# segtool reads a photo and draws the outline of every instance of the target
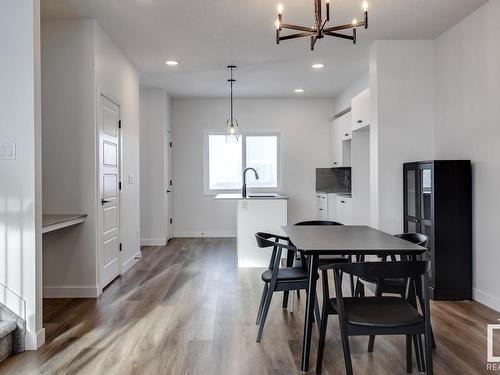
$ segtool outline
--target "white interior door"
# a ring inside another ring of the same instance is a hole
[[[173,237],[173,176],[172,147],[172,135],[171,131],[167,131],[167,159],[166,163],[167,169],[167,241]]]
[[[119,217],[120,203],[119,194],[120,172],[120,110],[119,106],[101,94],[100,98],[99,111],[100,120],[99,125],[100,145],[99,149],[100,156],[99,160],[100,166],[100,193],[101,197],[100,208],[100,219],[102,266],[101,279],[103,288],[119,275],[120,271],[120,236]]]

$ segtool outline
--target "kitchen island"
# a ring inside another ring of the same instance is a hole
[[[237,200],[237,206],[236,218],[237,222],[237,246],[238,268],[268,268],[271,255],[272,248],[266,249],[258,248],[255,238],[255,232],[264,232],[282,235],[286,235],[280,227],[287,225],[287,209],[288,197],[280,194],[268,193],[249,193],[248,197],[244,197],[240,194],[218,194],[214,199],[221,200]]]

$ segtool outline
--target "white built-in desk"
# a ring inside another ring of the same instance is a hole
[[[46,233],[61,229],[67,227],[79,224],[85,222],[88,214],[42,214],[42,233]]]

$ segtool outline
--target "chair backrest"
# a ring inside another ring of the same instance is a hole
[[[424,247],[427,247],[428,237],[422,234],[418,233],[401,233],[403,234],[398,234],[394,236]]]
[[[314,220],[312,221],[304,221],[296,223],[295,226],[318,226],[339,225],[344,225],[342,224],[334,221]]]
[[[289,238],[278,235],[262,232],[257,232],[255,235],[258,247],[260,248],[277,247],[283,248],[294,251],[298,251],[295,247],[288,244],[289,243]],[[279,240],[288,242],[288,243],[279,242],[281,241]]]
[[[391,261],[389,262],[364,262],[352,263],[336,264],[331,267],[338,271],[362,278],[373,279],[377,280],[384,279],[397,279],[416,278],[427,273],[430,268],[430,261],[399,261],[395,262]]]

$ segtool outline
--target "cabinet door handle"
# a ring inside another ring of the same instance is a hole
[[[347,203],[343,200],[341,200],[341,203]]]
[[[320,207],[319,211],[323,211],[322,207],[321,209]]]
[[[359,124],[363,122],[363,120],[358,120],[357,123]]]
[[[110,203],[110,201],[105,199],[101,199],[101,205],[103,205],[107,203]]]
[[[350,135],[347,133],[344,135],[347,137]]]
[[[333,164],[335,165],[339,163],[335,162]]]

